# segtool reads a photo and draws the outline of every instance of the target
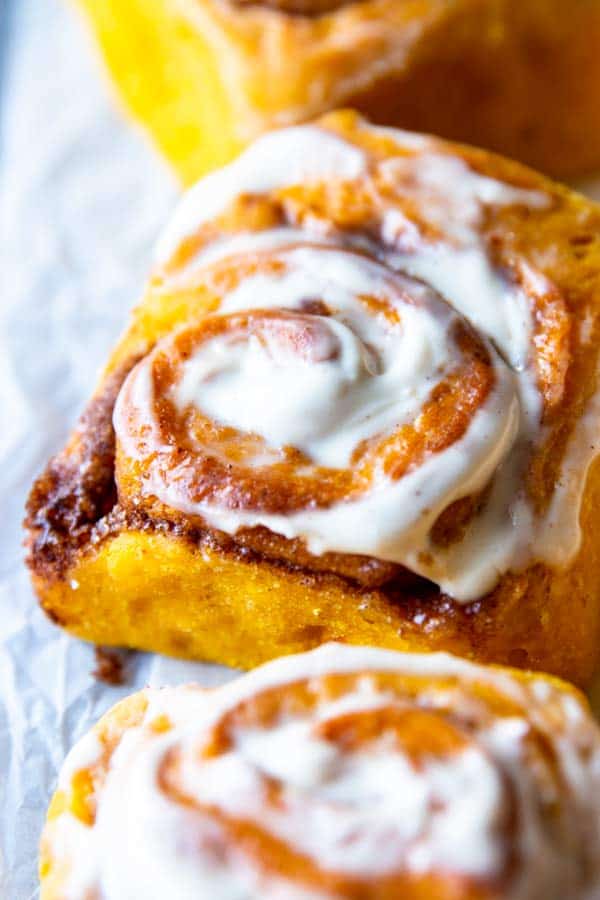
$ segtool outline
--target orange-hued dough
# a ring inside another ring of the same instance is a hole
[[[600,461],[596,458],[589,470],[580,509],[581,550],[563,569],[534,561],[522,570],[503,575],[491,593],[463,606],[453,601],[429,582],[405,580],[399,572],[370,583],[353,567],[358,557],[346,556],[347,569],[302,552],[292,543],[249,542],[214,531],[139,490],[136,457],[116,463],[112,416],[115,400],[127,371],[164,336],[203,317],[211,307],[211,293],[205,284],[188,286],[168,281],[157,272],[125,335],[118,344],[79,427],[34,486],[28,506],[29,562],[35,587],[48,616],[73,633],[93,642],[154,650],[185,657],[212,660],[245,668],[282,654],[308,649],[330,639],[402,649],[447,649],[473,659],[540,669],[586,685],[597,666],[600,647]],[[557,396],[544,441],[532,456],[527,477],[532,503],[544,509],[560,486],[560,465],[568,440],[583,421],[597,390],[598,348],[600,344],[600,211],[594,204],[518,165],[483,151],[444,144],[444,149],[487,176],[548,193],[548,205],[489,211],[494,241],[506,241],[507,254],[525,258],[554,285],[561,297],[570,330],[568,341],[560,340],[560,359],[552,356],[554,344],[546,346],[544,375],[547,394]],[[393,149],[388,134],[370,129],[353,115],[341,113],[323,119],[322,126],[385,158]],[[331,183],[326,200],[343,216],[363,215]],[[552,326],[554,312],[542,306],[537,317]],[[303,195],[299,187],[293,202],[300,203]]]
[[[40,877],[42,900],[133,897],[137,900],[246,897],[250,900],[315,896],[343,900],[591,900],[600,884],[600,813],[594,799],[599,787],[600,731],[579,691],[551,676],[499,667],[473,666],[449,654],[403,654],[331,643],[310,653],[279,659],[212,690],[193,684],[139,691],[114,706],[75,744],[64,763],[41,838]],[[385,853],[372,852],[385,840]]]
[[[36,581],[42,604],[52,619],[79,637],[98,643],[133,647],[193,659],[209,660],[247,669],[279,655],[307,650],[329,639],[406,650],[445,649],[478,661],[499,662],[561,674],[582,685],[588,682],[597,665],[600,624],[599,605],[588,602],[600,578],[600,553],[596,540],[585,540],[578,565],[561,577],[540,565],[523,576],[507,576],[491,597],[486,598],[477,614],[466,615],[459,609],[438,609],[426,600],[418,606],[380,590],[362,591],[334,576],[314,575],[283,570],[265,561],[251,562],[171,536],[128,530],[75,562],[64,579],[51,584]],[[600,503],[600,466],[595,465],[582,518],[585,526],[593,520]]]
[[[365,0],[355,3],[299,3],[304,12],[326,10],[322,15],[289,13],[291,0],[261,4],[226,0],[78,0],[90,21],[121,98],[134,117],[143,124],[186,184],[230,159],[249,141],[267,128],[304,121],[339,105],[353,106],[377,122],[435,133],[497,150],[557,175],[574,174],[600,165],[600,0],[391,0]]]

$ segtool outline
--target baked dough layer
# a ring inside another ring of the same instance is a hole
[[[147,130],[185,183],[232,159],[246,143],[268,128],[307,120],[339,105],[352,106],[378,122],[429,132],[502,152],[556,175],[573,175],[600,164],[600,0],[433,0],[370,0],[343,4],[323,15],[314,15],[313,4],[299,4],[292,13],[266,4],[208,0],[78,0],[95,32],[116,87],[128,110]]]
[[[582,686],[588,683],[597,666],[597,649],[600,638],[600,617],[597,604],[589,600],[595,596],[600,575],[600,555],[595,541],[584,541],[578,567],[561,577],[541,565],[521,576],[508,576],[494,594],[463,609],[448,599],[422,598],[401,589],[366,590],[335,576],[283,568],[261,559],[248,560],[219,548],[151,530],[126,529],[118,536],[105,539],[97,550],[83,555],[59,580],[49,583],[34,579],[44,609],[52,619],[75,635],[98,644],[126,646],[185,658],[207,660],[246,669],[280,655],[306,650],[330,640],[407,650],[444,649],[481,662],[492,661],[559,674]],[[600,499],[600,467],[596,466],[589,482],[583,517],[584,525],[592,525]]]

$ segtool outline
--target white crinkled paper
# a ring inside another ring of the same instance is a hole
[[[156,235],[177,198],[174,179],[147,144],[119,115],[101,72],[92,43],[75,13],[63,0],[0,0],[0,507],[3,523],[0,533],[0,898],[24,900],[37,896],[37,845],[47,803],[60,765],[69,747],[105,710],[125,694],[145,684],[172,684],[194,679],[209,686],[230,677],[227,670],[214,666],[188,664],[151,655],[135,655],[129,660],[127,684],[112,688],[93,679],[94,651],[52,626],[38,609],[23,562],[21,522],[25,500],[33,478],[63,442],[90,393],[98,371],[125,321],[127,310],[140,295]]]
[[[23,563],[21,522],[28,488],[51,454],[59,448],[77,418],[113,343],[125,323],[127,311],[140,295],[156,235],[178,196],[172,175],[141,136],[123,122],[101,72],[90,38],[72,7],[58,0],[0,0],[0,97],[0,507],[3,521],[0,536],[0,897],[4,900],[26,900],[37,895],[37,845],[45,810],[60,765],[69,747],[105,710],[125,694],[145,684],[175,683],[194,679],[210,685],[229,676],[225,669],[179,662],[150,655],[135,655],[129,660],[127,685],[117,688],[100,683],[90,675],[95,666],[93,649],[54,628],[38,610]]]

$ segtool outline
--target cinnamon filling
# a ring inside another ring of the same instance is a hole
[[[276,11],[284,14],[312,18],[332,13],[358,0],[228,0],[232,5],[241,9],[252,8],[262,8]]]

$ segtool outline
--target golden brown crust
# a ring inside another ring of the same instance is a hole
[[[342,105],[352,106],[379,123],[429,132],[501,152],[559,176],[594,170],[600,161],[600,2],[593,0],[453,0],[365,0],[349,4],[335,0],[237,0],[77,0],[89,16],[125,104],[148,129],[186,184],[234,157],[257,134],[275,126],[303,121]]]
[[[131,361],[110,376],[100,392],[91,401],[82,417],[76,432],[64,451],[51,460],[45,471],[35,482],[28,500],[25,524],[30,534],[29,544],[32,564],[37,575],[50,579],[62,576],[73,562],[78,550],[93,542],[92,535],[97,525],[116,506],[117,494],[114,476],[115,438],[112,422],[112,414],[116,398],[126,375],[135,361]]]

